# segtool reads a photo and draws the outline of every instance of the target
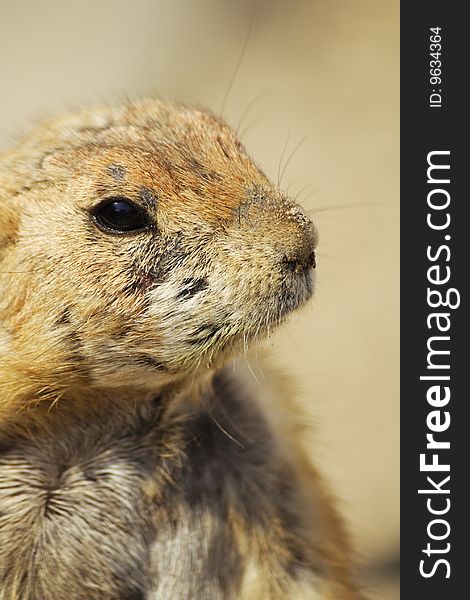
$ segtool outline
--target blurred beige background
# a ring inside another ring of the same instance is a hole
[[[359,551],[362,574],[371,598],[398,598],[396,565],[399,541],[398,252],[398,101],[399,0],[243,0],[84,0],[80,2],[0,0],[0,68],[2,87],[0,102],[0,150],[5,148],[33,123],[55,113],[103,101],[118,102],[121,98],[156,94],[205,105],[219,112],[253,16],[252,34],[225,107],[225,117],[236,127],[243,115],[243,141],[267,174],[275,181],[284,147],[284,165],[298,143],[307,136],[287,165],[282,184],[306,206],[320,229],[317,299],[268,343],[275,350],[278,365],[294,375],[316,430],[311,448],[337,494]],[[247,115],[243,111],[257,98]]]

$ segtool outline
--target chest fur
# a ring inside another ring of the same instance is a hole
[[[263,577],[269,582],[269,572],[288,573],[301,558],[301,548],[294,548],[286,528],[295,516],[288,509],[290,490],[283,469],[273,463],[272,440],[262,420],[232,413],[230,417],[201,412],[164,427],[139,423],[128,431],[97,429],[92,439],[84,424],[78,424],[68,436],[53,429],[20,441],[10,440],[0,452],[0,600],[49,600],[91,598],[98,600],[134,600],[140,598],[239,598],[244,585],[257,590]]]
[[[59,453],[52,440],[45,437],[5,450],[0,458],[0,584],[0,598],[10,599],[97,598],[131,598],[145,585],[145,564],[152,533],[150,514],[142,491],[143,483],[149,472],[144,450],[137,440],[128,439],[118,444],[102,443],[81,452],[70,453],[68,448]]]

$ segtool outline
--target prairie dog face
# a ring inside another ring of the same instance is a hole
[[[54,368],[81,375],[82,381],[94,386],[149,385],[187,374],[217,362],[278,323],[283,317],[306,301],[312,293],[311,271],[314,265],[315,229],[300,207],[273,186],[251,160],[229,126],[208,112],[154,100],[126,105],[121,108],[90,111],[48,123],[0,161],[0,200],[2,204],[0,243],[2,279],[2,320],[11,353],[42,357]]]

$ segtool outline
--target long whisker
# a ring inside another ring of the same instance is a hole
[[[252,13],[249,23],[248,30],[244,42],[241,53],[238,60],[227,88],[224,96],[220,112],[221,115],[223,115],[228,98],[231,91],[244,57],[248,44],[251,34],[254,17]]]
[[[258,385],[260,384],[259,380],[251,366],[251,365],[249,361],[248,356],[245,356],[246,363],[249,370],[254,379]]]
[[[243,110],[237,125],[236,130],[237,134],[239,134],[239,131],[242,124],[249,112],[258,101],[267,94],[270,90],[266,89],[265,89],[249,102]]]
[[[277,180],[277,187],[281,186],[280,185],[280,175],[282,164],[283,159],[289,143],[290,133],[290,131],[287,136],[287,139],[280,158],[278,167]]]
[[[312,186],[316,182],[310,182],[310,183],[302,187],[296,194],[294,198],[295,201],[297,201],[303,192],[304,192]],[[312,194],[319,190],[321,188],[318,188],[312,192]]]
[[[307,214],[314,215],[323,212],[327,212],[333,210],[340,210],[361,208],[370,207],[376,207],[391,206],[391,204],[389,203],[363,202],[365,203],[349,204],[339,204],[316,207],[306,210]]]
[[[262,117],[257,117],[248,123],[248,124],[238,135],[241,141],[242,140],[249,130],[257,124],[264,118]]]
[[[294,148],[293,150],[286,161],[286,162],[282,170],[280,177],[279,186],[282,181],[282,179],[287,168],[293,157],[297,151],[305,141],[308,137],[307,133],[298,143]]]
[[[223,433],[230,439],[240,447],[245,450],[245,446],[237,439],[228,432],[218,421],[213,414],[209,410],[209,415],[212,420],[222,433]]]

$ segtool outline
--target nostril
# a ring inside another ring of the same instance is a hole
[[[313,250],[308,257],[306,263],[309,268],[311,268],[315,269],[316,267],[316,260],[315,253]]]

